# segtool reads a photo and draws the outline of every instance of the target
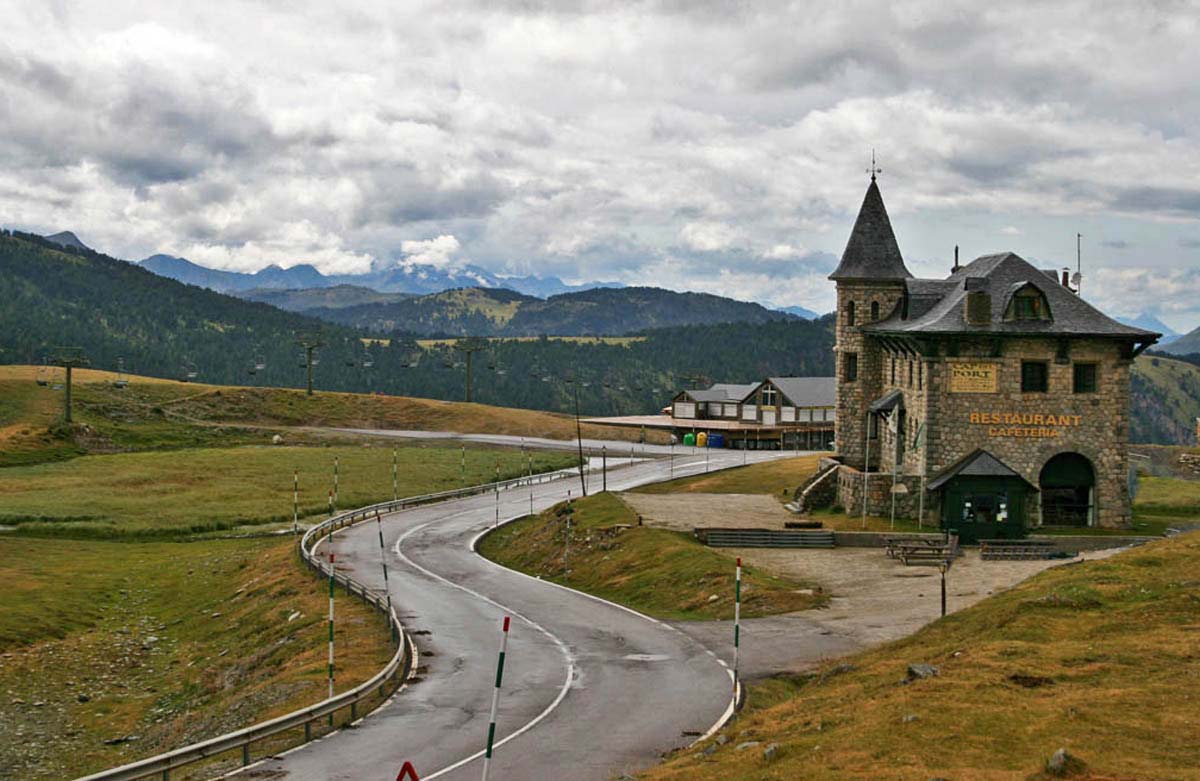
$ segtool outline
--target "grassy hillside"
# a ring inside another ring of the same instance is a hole
[[[0,467],[67,459],[78,455],[267,443],[280,427],[309,426],[474,431],[559,439],[575,438],[574,418],[559,414],[425,399],[342,393],[320,393],[310,397],[297,389],[225,387],[133,376],[125,390],[112,387],[116,374],[83,369],[75,372],[75,428],[61,426],[63,391],[36,385],[39,368],[28,366],[0,366]],[[636,437],[636,432],[584,426],[584,436],[622,439]],[[327,438],[301,431],[283,432],[290,444],[320,444]],[[40,372],[58,383],[62,373]]]
[[[223,541],[145,544],[15,538],[0,536],[0,577],[8,584],[9,596],[0,606],[0,777],[33,781],[72,778],[233,730],[323,699],[326,685],[327,592],[322,583],[298,570],[291,540]],[[388,632],[381,618],[354,599],[337,600],[337,686],[342,691],[374,675],[391,655]]]
[[[1200,778],[1200,746],[1195,739],[1200,708],[1200,677],[1195,670],[1196,634],[1200,629],[1200,592],[1194,565],[1200,555],[1200,534],[1194,533],[1132,550],[1108,560],[1054,568],[1017,587],[939,621],[911,637],[847,659],[811,675],[779,678],[749,692],[751,707],[722,731],[723,737],[687,751],[643,776],[648,781],[718,778],[736,781],[779,779],[901,781],[930,778],[988,781],[1040,780],[1044,761],[1061,746],[1087,764],[1074,778],[1181,781]],[[908,664],[931,664],[938,668],[937,676],[901,685]],[[779,744],[774,761],[764,759],[765,746]]]
[[[1159,356],[1142,355],[1137,359],[1131,381],[1132,397],[1132,414],[1131,441],[1137,443],[1196,445],[1196,420],[1200,415],[1200,367],[1188,363]]]
[[[731,557],[704,546],[687,534],[637,525],[637,516],[615,495],[602,492],[573,503],[570,514],[565,503],[503,527],[482,539],[479,552],[502,565],[624,604],[650,615],[672,620],[731,619],[733,610],[735,566]],[[744,570],[742,615],[748,617],[803,610],[822,604],[825,599],[818,587],[777,577],[754,567]],[[569,538],[566,526],[566,516],[572,517]]]
[[[692,493],[770,494],[783,502],[790,501],[797,486],[804,482],[816,469],[819,456],[810,455],[770,461],[722,470],[711,474],[680,478],[670,481],[650,484],[633,489],[634,492],[655,494]]]
[[[267,445],[230,448],[208,448],[81,457],[68,462],[0,469],[0,524],[16,525],[23,534],[99,538],[180,536],[271,524],[291,528],[294,470],[300,470],[300,518],[327,516],[335,458],[339,461],[338,509],[357,507],[392,499],[392,447],[280,447]],[[497,465],[502,479],[526,473],[526,457],[517,450],[467,448],[465,482],[460,465],[462,453],[456,446],[397,448],[399,496],[408,496],[488,482],[495,478]],[[576,461],[569,453],[533,453],[534,471],[568,467]]]

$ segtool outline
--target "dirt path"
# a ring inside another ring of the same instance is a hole
[[[909,635],[940,616],[940,576],[936,567],[906,566],[886,556],[882,548],[788,549],[715,549],[779,574],[819,584],[833,595],[827,609],[744,621],[742,627],[742,669],[751,676],[806,669],[824,660],[868,648]],[[729,494],[626,494],[621,497],[651,525],[687,531],[699,526],[783,528],[783,522],[793,517],[772,496]],[[948,612],[960,610],[1048,568],[1070,563],[1064,560],[1020,561],[981,561],[977,549],[966,549],[947,575]],[[680,622],[678,627],[728,658],[731,654],[731,622]],[[1091,552],[1072,561],[1109,557],[1118,549]]]

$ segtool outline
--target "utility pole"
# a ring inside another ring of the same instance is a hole
[[[465,354],[466,377],[465,382],[465,401],[469,403],[473,401],[473,355],[487,348],[486,340],[476,337],[468,337],[455,342],[454,349]]]
[[[306,396],[313,396],[313,376],[314,354],[315,350],[321,347],[325,344],[321,338],[316,336],[301,336],[296,338],[296,342],[305,352],[306,378]]]
[[[82,348],[76,347],[60,347],[55,349],[55,353],[49,363],[65,368],[64,420],[68,424],[72,423],[72,369],[78,367],[83,367],[89,365],[88,359],[83,356]]]

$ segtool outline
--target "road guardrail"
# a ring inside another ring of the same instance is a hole
[[[378,692],[382,701],[389,689],[394,692],[409,676],[412,667],[414,646],[393,609],[389,612],[386,594],[378,594],[347,575],[334,572],[334,582],[379,611],[387,618],[396,650],[387,664],[371,679],[347,691],[300,710],[229,733],[77,779],[77,781],[135,781],[153,776],[169,781],[171,771],[241,748],[243,767],[251,764],[251,744],[290,730],[303,728],[305,742],[311,739],[311,725],[348,707],[351,722],[358,720],[358,704]],[[394,512],[422,505],[544,483],[579,476],[580,467],[520,477],[496,482],[382,502],[335,515],[311,527],[301,536],[298,546],[302,561],[320,578],[329,578],[329,565],[318,558],[314,552],[317,544],[342,529],[386,513]]]

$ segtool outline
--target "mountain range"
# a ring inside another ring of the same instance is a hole
[[[381,293],[429,294],[462,287],[505,288],[521,293],[540,297],[599,287],[620,287],[617,283],[600,282],[581,285],[570,285],[555,277],[519,276],[500,276],[475,265],[445,268],[429,264],[401,264],[391,268],[359,274],[325,275],[310,264],[298,264],[285,269],[275,264],[252,273],[228,271],[208,268],[183,258],[157,253],[140,261],[139,265],[157,274],[190,284],[236,295],[253,290],[300,290],[348,285]]]
[[[421,341],[395,334],[380,339],[359,328],[325,323],[306,315],[180,283],[130,263],[78,247],[61,235],[54,240],[0,229],[0,363],[39,363],[67,344],[81,349],[95,368],[115,369],[120,357],[127,372],[165,377],[194,376],[204,382],[298,387],[306,376],[295,340],[302,334],[320,343],[314,381],[321,390],[371,391],[445,399],[461,399],[465,377],[462,354],[448,341]],[[833,315],[809,321],[761,309],[777,319],[731,325],[718,322],[656,329],[624,338],[494,338],[475,360],[475,399],[492,404],[569,412],[578,391],[580,410],[586,414],[649,413],[661,407],[674,391],[693,381],[743,382],[770,375],[827,376],[833,371]],[[1144,354],[1134,363],[1132,441],[1190,445],[1200,407],[1200,372],[1186,363]],[[633,288],[622,290],[596,290],[565,296],[568,306],[509,291],[475,290],[451,291],[445,303],[468,308],[476,298],[490,307],[513,308],[512,323],[522,308],[550,323],[565,312],[579,323],[588,322],[587,310],[606,311],[602,318],[611,322],[636,310],[676,309],[725,313],[724,306],[756,307],[715,297]]]
[[[1161,333],[1162,337],[1157,344],[1160,348],[1178,339],[1181,335],[1161,321],[1157,316],[1148,312],[1144,312],[1134,317],[1116,317],[1118,321],[1131,326]]]
[[[388,302],[367,303],[337,308],[329,306],[303,309],[304,313],[330,322],[380,333],[398,331],[410,334],[449,336],[620,336],[657,328],[733,322],[751,324],[800,319],[796,315],[770,310],[758,304],[738,301],[708,294],[684,293],[649,287],[599,288],[551,296],[543,299],[509,290],[473,287],[448,290],[429,295]]]

